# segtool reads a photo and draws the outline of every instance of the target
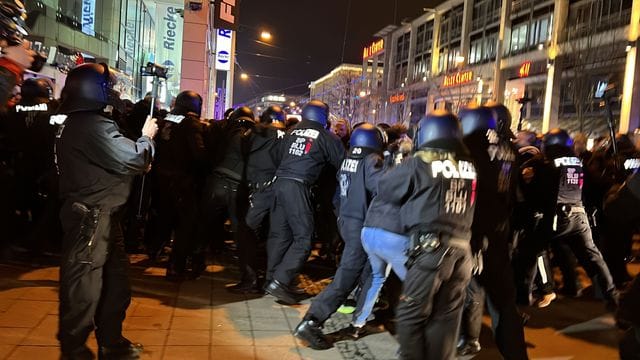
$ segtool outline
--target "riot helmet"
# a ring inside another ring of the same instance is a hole
[[[497,130],[497,122],[493,111],[486,107],[473,104],[460,110],[458,115],[463,131],[463,136],[468,136],[479,131],[484,136],[488,130]]]
[[[223,119],[228,119],[231,114],[232,114],[235,109],[231,107],[232,108],[228,108],[224,113],[224,115]]]
[[[62,113],[68,113],[84,111],[95,111],[104,109],[115,95],[113,89],[115,81],[111,76],[107,65],[103,63],[88,63],[79,66],[73,69],[68,73],[65,85],[62,91],[61,98],[61,105],[59,111]]]
[[[175,100],[175,104],[172,113],[178,115],[186,115],[190,113],[197,115],[197,117],[200,117],[202,108],[202,97],[197,93],[193,91],[187,90],[178,94]]]
[[[27,105],[31,105],[45,103],[50,101],[53,95],[53,90],[50,83],[46,79],[40,78],[31,78],[24,81],[21,87],[21,104]]]
[[[422,117],[418,125],[415,142],[416,148],[431,148],[457,151],[461,148],[462,130],[460,123],[455,115],[445,110],[437,110]]]
[[[286,114],[281,107],[276,105],[272,105],[267,108],[260,116],[260,123],[268,125],[273,125],[280,128],[280,127],[284,128],[284,126],[286,119]]]
[[[511,129],[512,119],[511,114],[508,108],[502,104],[496,102],[490,101],[485,106],[493,112],[493,115],[496,120],[496,130],[501,137],[505,137],[507,138],[514,139],[515,137]]]
[[[242,106],[233,111],[229,116],[229,120],[237,122],[242,123],[250,122],[252,125],[255,121],[255,117],[253,111],[249,108],[250,107]]]
[[[312,100],[303,107],[302,112],[302,119],[316,122],[320,124],[324,127],[326,127],[328,122],[329,114],[329,106],[325,103],[319,100]]]
[[[373,150],[379,152],[383,150],[386,144],[384,132],[380,129],[373,125],[368,123],[365,123],[358,126],[352,133],[350,139],[350,148],[365,148]]]
[[[544,135],[543,142],[543,146],[546,148],[553,146],[557,146],[561,147],[570,148],[573,146],[573,141],[569,134],[566,130],[556,128],[551,130],[546,134]]]

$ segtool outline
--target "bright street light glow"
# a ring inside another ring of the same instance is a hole
[[[359,95],[360,97],[364,97],[366,96],[366,92],[363,90],[364,91],[360,91]]]
[[[270,32],[265,30],[266,31],[262,31],[260,35],[260,38],[265,41],[268,41],[272,39],[272,36]]]
[[[240,78],[243,80],[247,80],[249,77],[249,75],[245,73],[241,73]]]
[[[291,108],[292,106],[292,108],[296,106],[296,103],[293,101],[289,104]]]

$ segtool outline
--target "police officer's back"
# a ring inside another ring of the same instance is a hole
[[[462,140],[462,132],[458,118],[445,111],[437,111],[426,116],[420,121],[416,141],[417,150],[414,156],[384,175],[379,182],[378,197],[401,206],[400,216],[405,230],[412,238],[412,246],[409,256],[408,269],[397,311],[398,334],[402,359],[449,359],[454,357],[459,315],[462,308],[463,294],[471,275],[471,253],[469,244],[475,203],[475,186],[476,172]]]
[[[275,203],[271,219],[271,232],[268,244],[268,267],[266,277],[270,282],[266,288],[267,292],[286,303],[297,303],[296,299],[292,295],[288,288],[309,255],[314,226],[314,222],[311,201],[310,186],[315,183],[325,166],[332,166],[337,170],[344,157],[344,148],[339,138],[325,129],[329,115],[329,109],[327,105],[317,100],[312,100],[302,109],[302,120],[282,141],[283,156],[276,174],[277,179],[274,185]]]

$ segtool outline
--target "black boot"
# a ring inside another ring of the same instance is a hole
[[[458,356],[464,356],[476,354],[480,352],[481,346],[478,339],[466,339],[462,338],[459,342],[457,346],[457,352]]]
[[[263,293],[262,289],[258,285],[258,278],[256,273],[253,269],[248,266],[246,266],[243,272],[240,282],[226,289],[232,293],[239,294],[245,294],[249,293],[254,294],[259,294]]]
[[[108,346],[101,346],[99,349],[99,354],[98,356],[99,360],[135,360],[140,358],[140,355],[143,351],[143,346],[137,343],[133,343],[126,338],[122,338],[118,343]]]
[[[85,346],[82,347],[78,349],[77,349],[70,352],[63,352],[61,356],[61,360],[94,360],[95,356],[89,348]]]
[[[323,333],[321,329],[321,324],[313,318],[309,318],[302,321],[296,328],[293,335],[302,340],[308,346],[313,349],[318,350],[323,350],[328,349],[332,347],[331,343]]]
[[[275,297],[279,301],[287,305],[294,305],[299,303],[298,299],[297,299],[296,295],[290,292],[287,286],[281,283],[277,280],[272,280],[265,288],[265,292]]]

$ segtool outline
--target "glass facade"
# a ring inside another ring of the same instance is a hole
[[[142,80],[139,76],[139,67],[148,61],[155,48],[154,33],[155,24],[153,13],[143,0],[40,0],[26,3],[27,11],[39,10],[41,13],[32,29],[32,38],[47,47],[56,47],[59,54],[72,55],[78,52],[88,61],[104,62],[121,71],[123,80],[129,79],[127,88],[122,88],[124,97],[138,98],[143,95]]]

